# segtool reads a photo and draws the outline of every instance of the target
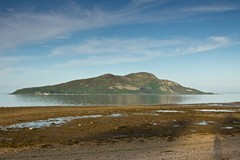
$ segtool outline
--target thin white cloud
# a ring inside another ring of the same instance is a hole
[[[12,48],[29,43],[36,42],[44,40],[55,37],[60,36],[63,34],[70,32],[81,26],[80,22],[79,22],[72,18],[67,17],[63,15],[53,14],[43,15],[45,14],[29,13],[20,13],[16,14],[12,14],[0,19],[0,36],[1,34],[0,43],[0,50],[11,48]]]
[[[196,46],[189,47],[186,51],[186,53],[194,53],[203,52],[216,49],[220,48],[233,44],[229,38],[227,37],[211,36],[213,37],[209,37],[206,42]]]
[[[227,5],[210,5],[206,6],[196,6],[184,8],[182,11],[184,12],[193,13],[207,13],[222,12],[237,10],[239,9],[239,6]]]
[[[161,5],[169,1],[143,0],[135,0],[126,5],[126,6],[113,11],[101,9],[101,7],[96,7],[92,10],[84,8],[76,4],[75,6],[68,6],[63,10],[58,10],[45,13],[28,11],[22,12],[17,12],[17,11],[2,13],[0,20],[0,51],[34,43],[44,41],[55,38],[69,38],[69,34],[78,31],[93,29],[101,27],[106,27],[121,24],[155,22],[162,22],[190,17],[196,14],[212,13],[219,12],[224,12],[239,9],[239,6],[227,5],[212,5],[207,4],[204,6],[189,6],[191,7],[180,6],[173,8],[165,8]],[[156,9],[156,7],[160,7],[160,9]]]
[[[227,44],[231,41],[228,37],[220,36],[213,36],[211,37],[210,38],[210,39],[217,42],[221,44]]]
[[[67,61],[66,63],[60,64],[56,67],[65,68],[67,68],[79,66],[83,66],[108,65],[114,64],[129,63],[144,61],[152,59],[152,57],[150,56],[143,56],[125,55],[105,55],[103,56],[92,56],[82,59],[75,59]]]
[[[62,46],[53,50],[50,54],[50,56],[67,55],[90,55],[111,54],[137,54],[135,55],[143,54],[147,54],[151,55],[155,54],[159,54],[159,51],[161,51],[161,48],[167,47],[175,45],[179,45],[183,42],[182,41],[177,39],[161,40],[144,38],[128,39],[108,38],[94,38],[85,41],[79,44],[66,46]]]
[[[25,61],[30,60],[30,57],[18,56],[0,56],[0,70],[4,68],[9,66],[13,66],[18,63],[21,62]]]
[[[86,40],[86,41],[79,44],[67,46],[62,46],[53,50],[49,55],[49,58],[73,57],[73,59],[69,60],[62,64],[58,65],[59,66],[65,67],[82,66],[97,65],[114,64],[130,62],[136,62],[149,60],[160,57],[178,56],[181,55],[197,53],[201,52],[205,52],[224,47],[231,45],[233,43],[231,39],[227,37],[219,37],[213,36],[206,39],[200,41],[195,39],[187,38],[178,38],[161,40],[157,39],[142,38],[130,39],[104,38],[98,38]]]
[[[33,70],[29,68],[17,67],[6,67],[8,68],[4,68],[0,69],[0,78],[2,78],[2,79],[6,77],[13,76],[14,74],[17,75],[15,74],[30,72],[28,71]]]
[[[31,63],[38,62],[44,58],[37,56],[20,56],[22,55],[16,56],[1,56],[0,54],[0,78],[11,75],[13,73],[18,73],[16,74],[22,73],[26,72],[24,71],[34,70],[33,66],[29,68],[27,66],[29,62]]]

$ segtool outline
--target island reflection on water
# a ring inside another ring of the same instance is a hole
[[[37,103],[49,104],[56,105],[85,105],[89,106],[98,105],[147,105],[162,104],[179,103],[183,101],[184,97],[180,96],[166,95],[50,95],[46,96],[36,95],[17,95],[16,98],[17,101],[22,101],[27,102],[32,104]]]
[[[147,105],[170,104],[185,104],[208,103],[219,103],[240,102],[240,96],[239,92],[234,94],[226,94],[204,95],[160,95],[156,94],[130,95],[76,95],[14,95],[0,94],[0,107],[28,106],[68,106],[66,105],[73,106],[95,106],[102,105],[100,106],[106,105],[110,106],[111,105],[119,106],[128,105]]]

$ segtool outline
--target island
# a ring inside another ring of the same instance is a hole
[[[68,82],[55,85],[44,86],[40,87],[25,88],[17,90],[12,94],[33,94],[38,95],[63,94],[67,95],[67,94],[71,95],[78,94],[212,94],[210,93],[203,92],[193,88],[185,87],[175,82],[169,80],[165,80],[159,79],[154,75],[150,73],[144,72],[140,72],[138,73],[132,73],[124,76],[120,76],[111,74],[105,74],[97,77],[85,79],[76,80]]]

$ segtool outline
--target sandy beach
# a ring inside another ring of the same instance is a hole
[[[91,107],[38,107],[0,108],[0,159],[72,159],[76,160],[85,159],[215,159],[239,159],[240,155],[240,103],[233,103],[230,104],[173,105],[143,106],[109,106],[105,107],[101,106]]]

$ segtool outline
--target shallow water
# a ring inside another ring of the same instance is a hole
[[[203,112],[214,112],[227,113],[232,113],[240,111],[240,110],[226,109],[197,109],[194,111]]]
[[[16,95],[0,94],[0,107],[7,107],[30,106],[80,106],[113,105],[117,106],[128,105],[146,105],[169,104],[185,104],[208,103],[227,103],[240,101],[240,93],[233,94],[226,94],[204,95],[159,95],[155,94],[141,95],[107,95],[109,94],[101,95],[44,95]]]
[[[155,112],[160,113],[184,113],[184,111],[172,110],[158,110]]]
[[[4,130],[6,131],[10,129],[21,129],[26,128],[33,129],[46,127],[55,126],[60,126],[73,120],[89,118],[94,118],[109,117],[113,117],[111,118],[118,117],[126,116],[123,114],[116,113],[118,114],[102,115],[90,115],[74,116],[60,117],[54,118],[50,118],[46,120],[41,120],[29,122],[13,124],[13,125],[4,126],[0,126],[0,130]]]
[[[216,124],[216,122],[212,121],[199,121],[201,122],[197,122],[193,124],[200,125],[204,125],[202,126],[206,125],[211,124]]]
[[[29,128],[33,129],[36,128],[40,128],[54,126],[58,126],[62,124],[66,123],[72,120],[77,119],[77,117],[60,117],[56,118],[50,118],[46,120],[40,120],[31,122],[21,123],[5,126],[0,126],[0,129],[3,130],[14,129]]]
[[[232,127],[221,127],[221,129],[225,129],[230,130],[234,128]]]
[[[208,122],[206,121],[203,121],[199,122],[195,123],[195,124],[200,125],[208,125]]]

